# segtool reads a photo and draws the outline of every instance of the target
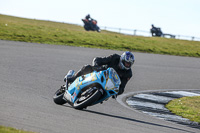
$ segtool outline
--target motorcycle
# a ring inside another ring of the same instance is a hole
[[[73,108],[81,110],[88,107],[88,106],[92,106],[99,103],[103,103],[103,101],[107,101],[110,97],[115,97],[115,99],[119,91],[119,87],[121,83],[119,76],[116,71],[112,68],[108,68],[108,69],[97,72],[98,71],[92,71],[94,72],[79,77],[75,79],[75,81],[71,83],[72,84],[66,82],[66,84],[60,89],[56,91],[53,97],[54,102],[59,105],[62,105],[66,103],[69,103]],[[75,71],[70,70],[66,76],[66,77],[71,76],[73,76],[74,72]]]
[[[89,30],[94,31],[100,32],[100,29],[97,25],[97,21],[93,19],[82,19],[82,20],[84,24],[84,29],[87,31],[91,31]]]
[[[155,27],[150,30],[150,32],[152,33],[152,37],[153,36],[161,37],[163,34],[160,28],[155,28]]]

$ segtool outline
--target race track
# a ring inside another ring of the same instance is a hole
[[[118,51],[75,47],[41,44],[7,41],[0,40],[0,125],[9,126],[30,131],[46,133],[101,133],[101,132],[108,133],[199,133],[199,129],[162,120],[130,109],[123,106],[116,100],[110,99],[106,102],[87,108],[87,110],[80,111],[71,108],[68,104],[61,106],[54,104],[52,97],[55,91],[64,83],[63,78],[69,69],[79,70],[84,64],[91,64],[92,59],[97,56],[106,56],[115,53],[122,54],[122,51]],[[169,90],[200,89],[200,59],[198,58],[161,55],[140,53],[134,53],[136,60],[133,70],[133,77],[126,86],[125,94],[131,92],[163,90]]]

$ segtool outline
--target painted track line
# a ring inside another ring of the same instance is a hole
[[[117,100],[119,103],[128,108],[134,111],[138,111],[149,115],[152,116],[154,116],[160,119],[163,119],[169,121],[175,122],[180,124],[187,125],[194,128],[200,128],[200,126],[197,122],[193,122],[188,119],[176,115],[170,112],[165,106],[168,102],[174,99],[183,97],[192,96],[200,96],[200,91],[198,90],[186,90],[180,91],[175,90],[165,91],[161,90],[163,91],[157,91],[139,92],[135,92],[124,94],[118,97]]]

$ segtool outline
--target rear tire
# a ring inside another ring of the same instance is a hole
[[[98,89],[97,89],[93,91],[91,95],[88,96],[85,100],[81,100],[81,97],[76,100],[73,105],[74,108],[77,109],[82,110],[83,108],[87,108],[86,107],[91,105],[95,102],[100,98],[102,94],[101,93]]]
[[[54,102],[59,105],[63,105],[64,104],[68,102],[63,99],[63,98],[65,91],[62,92],[62,90],[61,92],[59,88],[55,93],[53,97]]]

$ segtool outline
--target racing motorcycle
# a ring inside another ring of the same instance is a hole
[[[66,103],[69,103],[73,108],[81,110],[88,107],[99,103],[103,103],[103,101],[107,101],[111,96],[115,98],[119,91],[119,87],[121,83],[119,76],[116,71],[112,68],[108,68],[108,69],[100,71],[92,71],[94,72],[79,77],[75,79],[75,81],[71,83],[66,82],[66,84],[60,89],[56,91],[53,97],[54,102],[59,105],[62,105]],[[71,70],[70,70],[66,76],[67,77],[73,76],[75,71]]]
[[[84,24],[84,29],[87,31],[91,31],[89,30],[94,31],[100,32],[100,29],[97,25],[97,21],[93,19],[82,19],[82,20]]]
[[[150,30],[150,32],[152,33],[152,37],[153,36],[161,37],[163,34],[160,28],[157,28],[155,27]]]

